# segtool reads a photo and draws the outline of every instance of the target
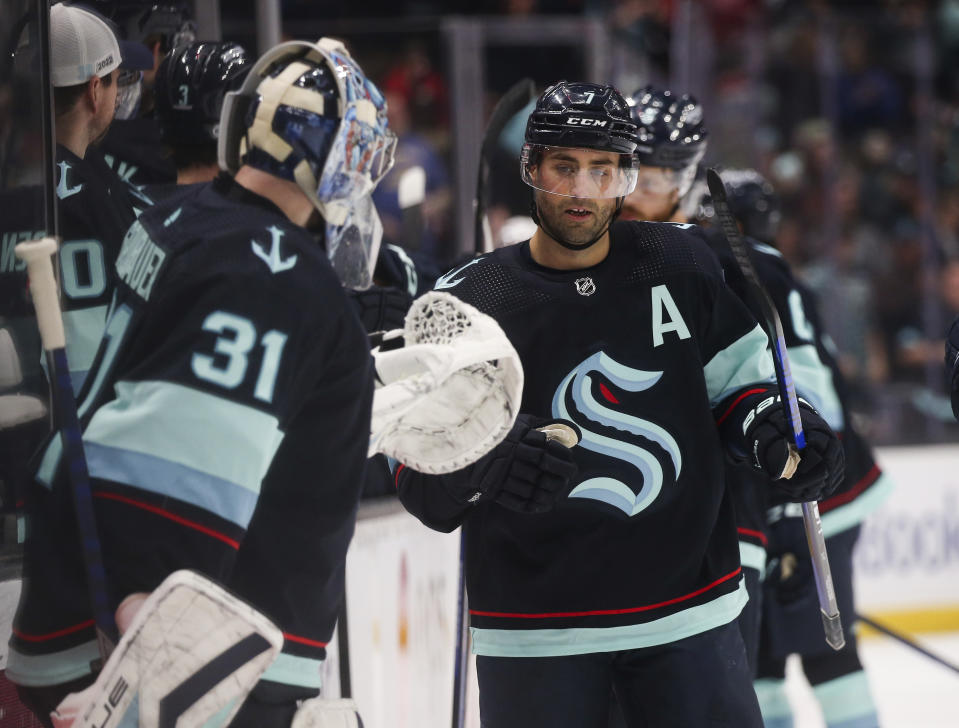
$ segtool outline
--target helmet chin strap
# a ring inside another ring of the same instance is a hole
[[[594,244],[608,232],[612,224],[621,213],[625,199],[625,197],[618,197],[616,207],[605,228],[594,237],[587,242],[578,244],[570,242],[556,232],[544,221],[539,216],[535,198],[535,191],[531,190],[530,214],[535,224],[542,228],[551,238],[565,248],[575,251],[581,251],[590,247]]]

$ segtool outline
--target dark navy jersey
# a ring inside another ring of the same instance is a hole
[[[557,272],[534,263],[526,242],[477,258],[440,277],[435,288],[448,291],[496,318],[517,350],[526,373],[521,413],[575,421],[584,436],[572,452],[579,469],[570,494],[550,514],[524,515],[490,502],[458,510],[445,501],[438,483],[463,474],[429,477],[401,468],[396,473],[401,498],[408,509],[433,528],[451,530],[463,522],[474,650],[479,654],[516,656],[557,655],[637,648],[674,641],[734,620],[745,601],[733,511],[724,486],[724,449],[717,426],[721,404],[757,386],[767,390],[773,377],[766,336],[738,298],[725,286],[717,259],[697,234],[676,225],[620,221],[611,227],[611,252],[599,265],[583,270]]]
[[[798,394],[813,405],[838,435],[843,445],[845,460],[845,478],[835,492],[820,503],[824,534],[829,536],[857,524],[887,496],[893,484],[882,473],[867,442],[854,428],[846,405],[848,389],[819,315],[817,299],[810,289],[794,277],[788,264],[777,249],[755,240],[747,239],[756,271],[779,313],[793,377]],[[720,230],[714,227],[704,231],[710,245],[719,257],[729,284],[749,305],[753,305],[744,279]],[[799,505],[784,504],[774,498],[772,513],[777,518],[785,510],[798,515]]]
[[[177,175],[175,165],[165,154],[157,121],[149,116],[125,120],[114,120],[103,140],[97,146],[107,163],[122,180],[137,187],[156,184],[175,183]]]
[[[116,297],[94,365],[78,401],[104,559],[114,603],[133,591],[151,591],[175,568],[193,568],[220,580],[272,619],[285,632],[284,656],[266,679],[317,689],[319,668],[342,596],[344,561],[363,480],[372,396],[372,364],[365,333],[324,253],[309,233],[293,224],[271,203],[223,177],[146,211],[129,230],[116,265]],[[27,580],[7,675],[21,684],[57,683],[84,674],[95,650],[78,539],[58,439],[52,440],[42,459],[26,557]]]

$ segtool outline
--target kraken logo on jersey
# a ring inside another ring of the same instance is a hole
[[[596,372],[626,392],[639,392],[652,388],[661,378],[664,372],[653,372],[630,368],[615,361],[601,350],[580,363],[564,378],[554,394],[552,405],[553,416],[574,421],[580,428],[583,434],[579,446],[608,457],[629,463],[642,475],[642,486],[638,493],[626,483],[613,477],[592,477],[578,484],[568,497],[594,499],[620,509],[628,516],[634,516],[652,504],[661,492],[664,482],[663,466],[655,453],[641,446],[635,441],[603,434],[611,429],[642,438],[659,446],[669,456],[677,480],[683,466],[679,447],[674,437],[662,427],[650,421],[618,411],[600,403],[593,394]],[[599,380],[599,390],[610,403],[619,403],[611,391]],[[567,404],[571,398],[575,410]]]
[[[280,248],[280,242],[284,234],[283,230],[275,226],[271,226],[267,229],[271,235],[271,247],[268,254],[265,248],[255,240],[251,240],[251,246],[254,253],[267,264],[272,273],[276,274],[290,269],[295,266],[297,259],[297,255],[293,255],[285,259],[281,257]]]

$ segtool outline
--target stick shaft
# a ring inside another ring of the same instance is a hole
[[[107,582],[99,539],[97,534],[89,476],[65,346],[65,340],[52,257],[57,249],[56,240],[48,237],[16,245],[15,254],[26,262],[32,296],[52,384],[52,406],[56,414],[73,497],[82,552],[87,573],[88,587],[101,657],[105,661],[118,641],[118,635],[109,599]]]
[[[771,342],[778,385],[786,414],[792,426],[793,443],[798,451],[806,446],[781,320],[771,298],[762,283],[749,256],[748,248],[728,205],[725,187],[717,172],[710,168],[707,172],[707,181],[717,219],[738,266],[751,289],[762,314],[763,323]],[[822,613],[826,642],[835,650],[840,650],[845,644],[825,542],[817,502],[807,502],[802,505],[804,524],[811,558],[819,605]]]
[[[945,659],[921,646],[917,642],[903,634],[870,618],[858,613],[854,616],[857,620],[883,634],[913,649],[919,653],[958,674],[959,674],[959,666],[950,662]]]

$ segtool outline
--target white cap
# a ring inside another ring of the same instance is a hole
[[[100,17],[83,9],[58,3],[50,8],[50,36],[52,60],[51,67],[51,79],[54,87],[71,86],[84,83],[94,76],[103,77],[121,65],[121,53],[117,38],[110,26]]]

